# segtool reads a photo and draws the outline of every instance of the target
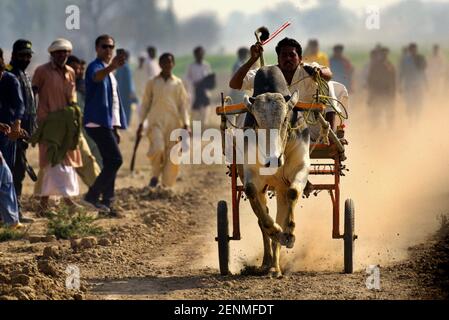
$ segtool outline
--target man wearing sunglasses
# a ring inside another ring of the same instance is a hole
[[[113,57],[115,46],[115,41],[110,35],[102,35],[96,39],[96,47],[97,57],[88,67],[86,73],[86,98],[84,114],[84,125],[88,134],[98,146],[103,162],[103,169],[93,185],[89,190],[83,199],[84,204],[88,205],[112,216],[117,216],[118,212],[113,206],[115,182],[117,173],[123,163],[123,159],[119,148],[120,136],[117,129],[126,129],[127,122],[123,106],[121,101],[116,78],[113,72],[124,65],[126,61],[126,55],[122,54]]]

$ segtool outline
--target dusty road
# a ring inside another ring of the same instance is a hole
[[[221,167],[208,168],[198,167],[188,171],[188,179],[183,180],[181,184],[189,186],[190,192],[175,201],[169,229],[160,232],[155,246],[138,245],[134,244],[136,239],[145,236],[139,232],[148,232],[147,228],[129,228],[134,231],[126,237],[120,251],[124,253],[134,251],[127,261],[135,260],[141,264],[137,266],[128,265],[129,269],[125,271],[120,271],[123,265],[113,267],[117,271],[106,274],[102,272],[89,274],[88,280],[94,284],[87,296],[91,299],[420,299],[441,297],[442,293],[431,285],[429,286],[410,262],[403,262],[381,267],[382,287],[380,291],[372,291],[367,289],[365,284],[367,276],[364,271],[359,271],[352,275],[345,275],[338,271],[321,271],[287,272],[286,276],[280,280],[257,276],[235,275],[224,277],[218,276],[216,251],[211,252],[216,246],[213,240],[215,236],[215,205],[227,192],[222,188],[228,181],[223,179],[223,171]],[[198,199],[195,203],[184,202],[185,198],[193,195]],[[425,249],[421,247],[410,251],[413,256],[417,255]],[[257,241],[261,243],[261,236],[249,239],[244,237],[243,241]],[[198,188],[205,183],[211,187],[206,190]],[[232,254],[237,259],[238,251]]]

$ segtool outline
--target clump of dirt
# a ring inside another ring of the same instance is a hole
[[[137,188],[132,187],[128,188],[122,189],[116,192],[116,204],[124,210],[139,210],[144,209],[151,206],[150,202],[154,201],[158,201],[177,202],[181,199],[177,193],[170,189],[160,187],[154,188]]]
[[[262,271],[259,267],[250,265],[245,265],[240,272],[240,275],[245,276],[262,276],[267,274],[267,273]]]
[[[197,220],[198,209],[207,202],[207,197],[195,189],[172,190],[159,187],[154,189],[130,187],[116,191],[117,206],[123,209],[124,217],[111,219],[107,218],[95,220],[95,225],[105,231],[98,237],[78,237],[67,239],[53,237],[47,242],[49,226],[48,219],[37,219],[32,226],[31,234],[26,240],[4,243],[0,248],[0,298],[5,299],[40,299],[44,300],[63,299],[85,299],[84,293],[97,283],[113,279],[160,275],[173,273],[170,266],[162,268],[155,268],[150,261],[160,255],[161,248],[183,242],[187,233],[193,233],[200,225]],[[65,282],[67,275],[65,271],[69,265],[79,267],[82,284],[80,292],[66,289]],[[36,199],[28,198],[23,201],[23,210],[33,216],[33,211],[37,204]],[[16,283],[21,280],[22,286]]]
[[[420,274],[427,276],[423,278],[432,283],[432,285],[440,288],[443,295],[443,299],[449,299],[449,215],[441,215],[441,224],[440,228],[434,237],[434,241],[427,244],[427,250],[417,251],[414,256],[412,255],[412,261],[419,260],[419,266],[418,270]]]
[[[39,199],[33,196],[22,196],[20,202],[22,211],[25,212],[36,212],[39,207]]]
[[[20,262],[11,262],[2,263],[2,270],[0,274],[0,300],[74,300],[80,300],[84,298],[84,294],[87,290],[84,282],[81,282],[80,290],[71,290],[66,287],[66,279],[67,275],[64,270],[56,260],[39,257]]]

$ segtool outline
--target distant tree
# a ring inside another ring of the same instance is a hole
[[[48,39],[57,31],[61,30],[61,24],[64,20],[64,8],[63,1],[43,0],[1,0],[0,21],[3,34],[2,39],[6,38],[7,42],[12,45],[12,42],[19,38],[26,38],[34,41],[36,50],[47,46]]]
[[[179,44],[180,48],[178,49],[184,52],[193,50],[194,47],[201,45],[205,47],[206,49],[212,47],[217,44],[220,36],[221,37],[220,26],[214,13],[205,13],[193,17],[187,20],[180,25],[180,38],[183,41]]]
[[[163,10],[158,7],[156,0],[132,0],[132,5],[128,5],[121,9],[114,19],[111,22],[115,33],[122,42],[136,51],[143,50],[149,45],[153,45],[157,47],[169,42],[176,31],[176,17],[173,12],[173,8],[169,6],[168,10]]]
[[[355,22],[361,20],[351,11],[340,6],[340,1],[328,0],[319,0],[318,5],[301,13],[300,19],[301,27],[309,37],[323,38],[329,40],[338,37],[335,41],[340,41],[347,35],[352,33],[355,26],[356,26]]]
[[[402,1],[387,8],[383,11],[381,25],[382,36],[391,41],[394,39],[400,39],[404,41],[420,41],[432,43],[432,39],[439,40],[449,40],[447,29],[447,19],[449,15],[449,3],[425,3],[421,1],[413,0],[408,1]]]

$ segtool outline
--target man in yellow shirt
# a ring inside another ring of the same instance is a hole
[[[190,130],[188,108],[188,97],[187,92],[181,79],[171,73],[175,65],[175,58],[171,53],[166,53],[161,56],[159,61],[162,72],[147,83],[142,103],[142,115],[141,124],[138,130],[138,135],[142,134],[144,121],[148,118],[148,136],[150,144],[150,149],[148,153],[152,168],[152,178],[150,183],[150,187],[156,187],[159,183],[159,177],[162,176],[162,185],[166,187],[171,187],[175,184],[179,171],[179,165],[172,162],[170,158],[171,149],[178,143],[170,140],[170,136],[173,131],[179,129],[183,129]]]
[[[330,67],[329,59],[326,53],[320,51],[319,42],[315,39],[311,39],[309,42],[304,54],[303,61],[307,63],[311,63],[315,62],[322,66],[329,67]]]

